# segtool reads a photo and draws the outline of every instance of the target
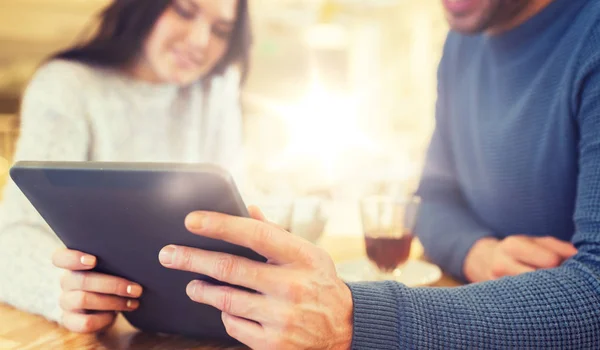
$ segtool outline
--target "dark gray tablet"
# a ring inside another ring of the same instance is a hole
[[[232,340],[226,333],[218,309],[191,301],[185,293],[186,285],[193,279],[216,282],[205,276],[166,269],[158,261],[158,252],[169,243],[229,253],[264,262],[263,257],[246,248],[192,234],[183,225],[187,214],[196,210],[214,211],[239,216],[248,216],[247,210],[230,175],[220,167],[204,164],[123,163],[87,162],[18,162],[11,169],[11,177],[37,210],[68,248],[82,251],[97,256],[98,264],[96,271],[122,277],[140,284],[145,288],[138,310],[123,314],[132,325],[143,331],[176,334],[197,338]]]

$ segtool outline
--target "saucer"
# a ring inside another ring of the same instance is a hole
[[[442,276],[442,270],[437,266],[427,262],[419,260],[409,260],[398,270],[391,276],[394,281],[401,283],[409,287],[425,286],[430,285],[440,280]],[[367,258],[354,260],[338,263],[336,267],[339,277],[346,282],[380,281],[375,269],[372,264]]]

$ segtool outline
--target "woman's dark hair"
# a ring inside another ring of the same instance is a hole
[[[79,61],[87,64],[108,67],[122,67],[131,63],[140,53],[146,40],[158,19],[169,6],[173,0],[114,0],[99,16],[99,29],[92,39],[84,43],[57,54],[52,58]],[[238,0],[237,19],[232,33],[227,52],[209,75],[222,74],[226,68],[232,64],[239,64],[242,72],[242,77],[245,78],[249,67],[249,60],[252,35],[248,5],[248,0]]]

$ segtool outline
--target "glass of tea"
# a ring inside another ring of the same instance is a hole
[[[365,242],[367,257],[376,268],[375,270],[380,280],[390,280],[402,273],[402,265],[409,259],[418,208],[420,201],[418,197],[414,196],[395,197],[389,196],[373,196],[362,198],[360,202],[360,210]]]

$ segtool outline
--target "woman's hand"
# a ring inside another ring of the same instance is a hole
[[[94,256],[77,251],[62,248],[53,255],[53,264],[58,267],[67,270],[61,281],[62,293],[59,304],[64,311],[62,322],[64,326],[71,331],[81,333],[93,333],[107,329],[114,323],[118,311],[133,311],[140,305],[138,299],[142,293],[142,286],[121,278],[89,271],[95,267],[97,260]]]

